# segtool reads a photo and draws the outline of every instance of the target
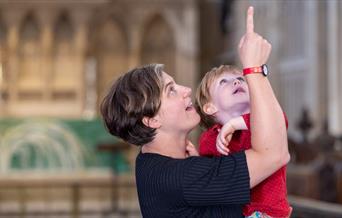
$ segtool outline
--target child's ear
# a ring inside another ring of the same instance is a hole
[[[217,109],[215,105],[209,102],[210,103],[206,103],[203,107],[204,114],[205,113],[208,115],[212,115],[216,113],[217,111]]]
[[[153,117],[152,118],[150,117],[145,117],[147,116],[143,117],[142,121],[145,126],[156,129],[157,127],[158,129],[161,125],[161,124],[157,118]]]

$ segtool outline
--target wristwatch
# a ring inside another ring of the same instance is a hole
[[[269,75],[268,66],[265,64],[263,64],[263,65],[259,67],[255,67],[247,68],[243,69],[243,75],[245,76],[249,74],[256,73],[262,73],[265,77]]]

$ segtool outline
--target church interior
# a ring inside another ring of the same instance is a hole
[[[195,90],[205,73],[213,67],[223,64],[240,65],[237,50],[238,42],[245,29],[245,11],[250,4],[255,8],[255,29],[272,43],[272,52],[268,63],[271,73],[269,78],[276,95],[289,120],[288,136],[291,159],[287,169],[287,184],[289,200],[293,209],[292,218],[320,217],[333,218],[342,217],[342,94],[342,1],[332,0],[323,1],[313,0],[83,0],[0,0],[0,217],[9,218],[59,217],[64,218],[98,218],[141,217],[134,179],[134,162],[139,149],[108,134],[99,114],[99,105],[110,84],[123,73],[135,67],[151,63],[163,63],[166,71],[179,83]],[[194,144],[198,144],[198,135],[203,130],[198,127],[191,136]]]

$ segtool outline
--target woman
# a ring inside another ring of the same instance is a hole
[[[262,74],[251,74],[246,76],[250,92],[251,103],[252,149],[227,156],[218,158],[192,157],[187,158],[188,134],[199,122],[199,116],[191,103],[191,89],[177,84],[172,77],[163,71],[162,65],[150,65],[134,69],[126,73],[116,81],[105,98],[101,106],[101,111],[106,125],[110,133],[134,145],[141,146],[141,150],[136,160],[136,181],[142,216],[147,217],[242,217],[242,206],[249,202],[250,195],[249,190],[273,173],[289,161],[285,123],[282,121],[283,113],[268,81]],[[271,48],[269,43],[253,31],[253,8],[249,8],[247,18],[247,30],[240,43],[239,48],[240,59],[244,68],[249,68],[263,65],[267,61]]]

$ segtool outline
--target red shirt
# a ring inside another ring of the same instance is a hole
[[[244,207],[243,212],[245,216],[250,216],[253,212],[258,211],[265,213],[273,217],[286,217],[289,215],[290,209],[287,199],[286,178],[286,167],[284,166],[251,190],[251,202]],[[218,133],[218,129],[220,129],[222,125],[216,124],[201,134],[199,142],[199,152],[201,156],[207,156],[211,157],[216,156],[222,156],[216,149],[216,140]],[[235,131],[231,140],[228,146],[230,153],[234,153],[238,151],[250,149],[251,145],[250,119],[250,114],[244,114],[243,118],[247,126],[248,130],[243,130]],[[284,113],[287,128],[288,125],[286,115]]]

